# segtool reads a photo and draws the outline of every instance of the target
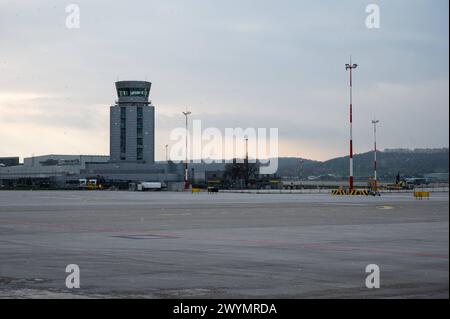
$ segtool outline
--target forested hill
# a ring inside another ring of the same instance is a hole
[[[389,180],[394,180],[398,172],[403,177],[421,177],[425,174],[436,173],[449,173],[449,148],[442,148],[440,149],[418,149],[414,150],[402,149],[385,150],[378,152],[378,175],[380,179]],[[332,159],[325,161],[317,161],[306,159],[287,157],[279,157],[277,176],[281,177],[288,177],[305,179],[311,176],[319,177],[326,179],[347,178],[349,170],[349,158],[347,156]],[[367,178],[373,176],[373,152],[368,152],[354,155],[354,176],[357,178]],[[225,165],[222,161],[221,163],[208,164],[202,163],[191,164],[190,168],[194,168],[195,172],[213,171],[225,169]]]
[[[396,176],[399,171],[402,176],[421,176],[432,173],[449,173],[449,148],[442,149],[423,149],[409,150],[403,149],[387,150],[378,152],[378,174],[380,178],[390,179]],[[326,175],[330,174],[343,177],[348,175],[349,165],[349,158],[347,156],[332,159],[322,162],[317,161],[303,160],[296,158],[279,158],[279,176],[302,176],[302,177]],[[354,176],[367,177],[373,175],[373,152],[368,152],[354,155]]]

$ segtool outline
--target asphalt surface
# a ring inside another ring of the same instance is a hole
[[[201,194],[158,192],[69,191],[0,191],[0,298],[289,298],[449,298],[449,193],[432,193],[430,200],[415,200],[411,194],[385,195],[379,198],[359,196],[332,197],[326,194]],[[380,289],[368,289],[365,285],[366,275],[365,268],[370,263],[380,267]],[[67,264],[79,265],[81,288],[69,290],[65,285]]]

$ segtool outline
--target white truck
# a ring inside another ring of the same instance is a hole
[[[161,191],[163,186],[162,187],[162,183],[158,182],[142,182],[138,184],[137,185],[136,190],[139,191]]]

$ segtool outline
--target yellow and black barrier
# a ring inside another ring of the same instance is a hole
[[[336,196],[337,195],[347,195],[345,190],[341,189],[333,189],[331,193]]]
[[[369,191],[365,189],[352,189],[349,194],[350,195],[362,195],[367,196],[369,195]]]
[[[414,193],[414,197],[417,199],[421,199],[425,198],[429,199],[430,195],[430,192],[426,191],[415,191]]]
[[[338,195],[361,195],[368,196],[369,194],[369,190],[365,189],[356,189],[348,190],[340,189],[336,189],[331,191],[331,194],[335,196]]]

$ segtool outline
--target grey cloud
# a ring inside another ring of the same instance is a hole
[[[382,28],[372,32],[364,27],[365,3],[358,1],[228,1],[224,2],[200,1],[134,1],[132,6],[128,2],[80,0],[81,27],[78,31],[64,28],[64,1],[2,1],[0,15],[0,92],[48,92],[60,95],[58,99],[32,101],[32,107],[43,112],[7,120],[46,126],[62,126],[108,132],[107,110],[115,99],[113,82],[117,79],[147,79],[153,82],[152,99],[157,107],[159,136],[163,139],[169,128],[183,124],[177,113],[188,106],[209,125],[218,127],[235,126],[280,127],[280,138],[291,141],[302,140],[322,147],[325,151],[346,153],[348,129],[348,76],[343,67],[351,52],[360,65],[355,76],[356,145],[360,150],[370,148],[371,135],[369,121],[375,111],[381,121],[380,140],[392,147],[403,146],[448,146],[448,89],[444,87],[448,82],[448,1],[437,0],[432,6],[422,1],[381,2]],[[411,127],[424,127],[420,134],[409,134]],[[12,110],[17,105],[5,102],[2,106]],[[98,142],[107,143],[100,135]]]

